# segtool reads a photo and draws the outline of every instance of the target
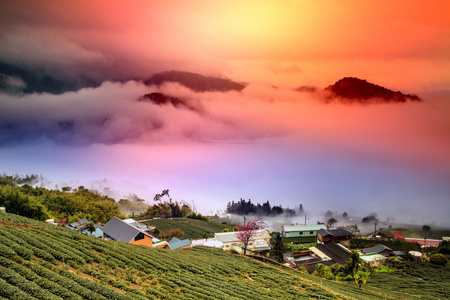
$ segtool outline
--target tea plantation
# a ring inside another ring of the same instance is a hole
[[[224,224],[219,220],[215,220],[207,221],[185,218],[176,218],[172,219],[157,219],[149,220],[142,223],[157,227],[163,235],[168,232],[172,229],[178,229],[182,230],[185,234],[185,238],[192,239],[201,239],[205,233],[210,237],[213,237],[215,232],[222,232],[226,228],[232,228],[236,225],[230,224]]]
[[[320,279],[301,273],[296,270],[264,264],[239,255],[231,254],[218,249],[203,247],[175,250],[158,249],[118,242],[97,239],[38,221],[0,212],[0,299],[320,299],[403,299],[403,297],[359,288],[353,283],[349,282],[344,284],[334,283],[321,284]]]

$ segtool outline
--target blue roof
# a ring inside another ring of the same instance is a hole
[[[192,245],[189,239],[179,240],[178,238],[174,237],[169,243],[169,248],[173,250],[174,249],[182,248],[183,247]]]

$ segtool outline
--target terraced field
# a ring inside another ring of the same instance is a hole
[[[97,239],[62,228],[14,215],[0,212],[0,299],[154,299],[330,299],[445,299],[448,294],[447,285],[432,280],[425,282],[427,289],[420,297],[420,285],[410,294],[405,284],[397,288],[403,278],[391,273],[390,283],[380,274],[361,289],[353,282],[338,282],[325,280],[301,273],[297,270],[266,264],[238,255],[231,254],[221,250],[203,247],[176,250],[156,249],[119,242]],[[448,282],[448,268],[436,270],[435,277],[444,276]],[[410,276],[419,277],[415,272]]]
[[[221,250],[202,247],[174,251],[133,245],[121,242],[105,241],[36,221],[11,215],[0,213],[0,218],[9,220],[2,222],[0,230],[0,296],[9,299],[295,299],[343,299],[347,298],[322,289],[319,285],[246,258],[228,253]]]

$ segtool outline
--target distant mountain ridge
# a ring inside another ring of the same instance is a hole
[[[408,101],[415,101],[419,102],[424,101],[416,95],[404,94],[399,91],[393,91],[384,87],[368,82],[365,80],[353,77],[344,77],[332,85],[328,86],[325,90],[331,92],[330,99],[329,100],[337,99],[345,103],[388,103],[393,102],[400,103],[404,103]]]
[[[155,74],[148,79],[144,80],[144,84],[149,85],[155,85],[159,86],[166,82],[175,82],[187,87],[192,90],[196,92],[200,92],[217,91],[221,92],[232,91],[240,91],[246,87],[246,84],[242,83],[235,82],[231,80],[223,78],[202,75],[195,73],[180,71],[176,71],[172,70]]]
[[[194,105],[194,103],[190,103],[187,99],[184,99],[167,95],[162,93],[157,92],[153,92],[153,93],[146,94],[138,99],[138,102],[148,102],[161,106],[170,104],[177,108],[183,108],[198,112],[202,109],[198,106]]]

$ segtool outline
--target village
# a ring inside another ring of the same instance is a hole
[[[214,233],[214,237],[208,237],[201,239],[189,239],[174,236],[168,241],[157,238],[154,233],[159,232],[157,228],[143,223],[131,218],[123,220],[117,217],[112,217],[105,225],[95,224],[84,218],[72,223],[64,225],[64,220],[58,224],[51,220],[47,220],[48,223],[61,226],[98,238],[157,248],[163,248],[175,250],[201,246],[213,247],[229,252],[246,256],[269,263],[282,265],[291,268],[300,268],[310,274],[317,270],[318,265],[330,267],[336,264],[343,266],[347,265],[352,256],[352,252],[357,253],[362,265],[370,267],[379,267],[392,262],[412,261],[423,261],[421,248],[426,252],[430,252],[429,248],[436,248],[444,241],[448,243],[450,238],[444,236],[442,240],[431,239],[405,238],[402,232],[393,232],[394,237],[389,237],[381,230],[371,233],[364,237],[356,236],[349,230],[342,228],[331,228],[325,224],[307,225],[292,224],[283,226],[280,231],[275,231],[273,226],[262,223],[266,226],[248,227],[253,221],[248,221],[247,225],[241,226],[241,231],[227,231]],[[278,251],[274,250],[277,235],[287,241],[291,241],[281,249],[282,259],[277,259],[273,254]],[[362,245],[361,240],[366,242],[367,247],[359,247],[355,249],[355,245]],[[247,231],[244,238],[238,236],[243,231]],[[398,245],[405,250],[401,252]],[[397,245],[391,248],[392,243]]]

